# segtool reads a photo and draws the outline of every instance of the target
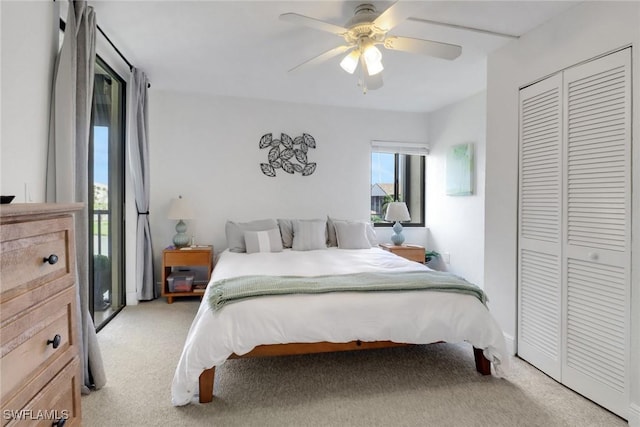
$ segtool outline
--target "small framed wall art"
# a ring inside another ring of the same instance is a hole
[[[446,161],[446,194],[452,196],[463,196],[473,194],[473,190],[474,182],[473,178],[474,172],[474,143],[467,143],[451,146],[447,152]]]

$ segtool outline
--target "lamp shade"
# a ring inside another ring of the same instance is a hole
[[[350,74],[353,74],[358,64],[360,53],[358,49],[352,51],[347,55],[343,59],[340,63],[340,65],[344,70]]]
[[[179,196],[179,198],[172,200],[170,206],[168,215],[168,219],[176,220],[187,219],[193,219],[193,212],[190,205],[186,200]]]
[[[379,49],[377,49],[371,42],[365,49],[363,55],[365,61],[367,66],[367,71],[370,76],[376,75],[381,72],[384,68],[381,61],[382,59],[382,55]]]
[[[411,219],[406,203],[402,202],[393,202],[389,203],[386,211],[385,220],[388,221],[408,221]]]

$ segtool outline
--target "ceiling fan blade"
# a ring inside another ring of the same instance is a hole
[[[407,19],[423,6],[420,2],[408,1],[398,1],[392,5],[373,21],[373,25],[385,32],[390,30]]]
[[[348,31],[347,29],[341,26],[330,23],[313,18],[298,14],[294,13],[285,13],[280,15],[280,19],[287,22],[298,24],[335,34],[340,36]]]
[[[460,56],[462,50],[461,46],[439,42],[406,37],[390,36],[384,40],[384,45],[387,49],[403,51],[407,52],[427,55],[449,60],[452,60]]]
[[[383,82],[382,71],[372,76],[369,75],[368,69],[366,63],[363,56],[360,57],[360,62],[362,69],[362,76],[364,87],[365,94],[367,90],[375,90],[380,88],[383,86]]]
[[[406,20],[439,26],[441,26],[474,32],[511,39],[518,39],[521,37],[517,35],[498,32],[480,28],[461,25],[440,21],[437,21],[414,17],[410,17]]]
[[[327,51],[304,62],[290,69],[289,72],[298,71],[305,68],[316,65],[355,47],[351,46],[342,45]]]

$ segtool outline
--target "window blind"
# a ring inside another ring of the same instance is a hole
[[[417,142],[386,141],[377,140],[373,140],[371,143],[371,148],[372,152],[391,153],[395,153],[413,155],[420,155],[425,156],[429,154],[429,145],[425,143]]]

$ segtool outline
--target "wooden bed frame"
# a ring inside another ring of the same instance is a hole
[[[397,343],[389,341],[363,342],[358,340],[345,343],[333,343],[327,342],[263,345],[255,347],[252,351],[244,355],[240,356],[233,354],[230,358],[268,357],[272,356],[295,355],[311,354],[317,353],[372,349],[407,346],[416,345],[414,344]],[[203,371],[199,378],[199,403],[210,403],[213,399],[213,390],[215,374],[215,367]],[[491,362],[485,358],[482,350],[474,347],[474,354],[476,370],[483,375],[491,375]]]

